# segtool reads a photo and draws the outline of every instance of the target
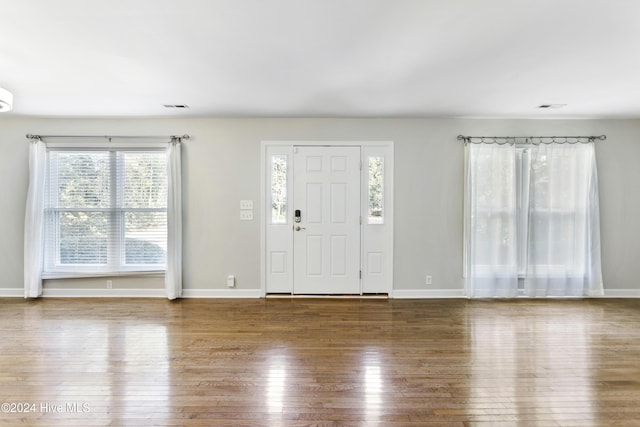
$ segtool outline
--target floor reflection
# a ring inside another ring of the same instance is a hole
[[[124,353],[120,356],[123,369],[129,378],[133,377],[135,381],[127,381],[124,391],[123,411],[125,415],[133,417],[143,411],[154,414],[161,419],[163,415],[167,417],[167,412],[170,407],[169,363],[166,326],[157,324],[135,324],[123,326],[124,337]]]
[[[281,413],[283,409],[287,376],[286,356],[281,353],[276,353],[269,356],[268,378],[265,397],[267,409],[271,413]]]
[[[380,352],[376,349],[367,349],[363,357],[364,377],[364,389],[365,397],[364,404],[365,416],[368,421],[378,421],[382,413],[383,399],[383,379]]]
[[[327,425],[570,426],[636,425],[640,415],[640,371],[636,362],[640,349],[640,302],[636,300],[534,301],[412,301],[372,302],[326,301],[199,301],[60,300],[54,298],[31,302],[8,300],[0,304],[4,322],[0,332],[0,401],[51,402],[61,404],[89,401],[90,413],[0,415],[0,426],[70,426],[103,425],[134,426],[168,425],[177,426],[241,425],[248,426]]]
[[[471,359],[471,380],[469,408],[473,412],[486,413],[487,402],[505,408],[495,413],[514,420],[527,419],[560,422],[571,420],[577,413],[584,422],[583,427],[598,424],[596,409],[589,403],[595,399],[594,392],[590,331],[586,325],[590,323],[579,316],[563,313],[562,308],[556,309],[548,308],[544,316],[529,316],[527,322],[517,321],[513,312],[502,313],[499,306],[494,306],[491,313],[480,310],[470,319]]]

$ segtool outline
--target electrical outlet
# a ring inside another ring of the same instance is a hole
[[[425,284],[428,285],[432,285],[432,276],[430,275],[426,275]]]
[[[235,287],[235,276],[233,275],[228,275],[227,278],[227,285],[230,289],[231,288]]]
[[[107,289],[112,289],[112,280],[108,280],[107,279],[106,284]]]
[[[253,220],[253,211],[249,210],[241,210],[240,213],[240,220]]]

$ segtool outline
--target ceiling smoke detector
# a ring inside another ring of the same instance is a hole
[[[0,112],[7,112],[11,110],[13,105],[13,94],[7,90],[2,88],[0,88]]]

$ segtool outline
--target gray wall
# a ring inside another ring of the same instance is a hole
[[[640,213],[640,120],[505,120],[463,119],[159,119],[44,119],[3,116],[0,120],[0,179],[1,197],[0,288],[22,288],[22,262],[24,207],[27,188],[28,146],[25,134],[191,134],[183,149],[184,199],[184,289],[224,289],[226,274],[236,274],[239,289],[257,289],[260,284],[260,232],[258,219],[251,222],[238,220],[238,204],[240,199],[253,199],[257,215],[260,198],[260,140],[390,140],[395,142],[395,289],[428,289],[423,280],[427,273],[434,277],[429,289],[462,289],[462,181],[463,145],[455,139],[457,135],[607,135],[607,141],[597,145],[601,197],[603,268],[606,289],[640,290],[640,223],[636,221]],[[160,287],[160,279],[114,279],[114,287]],[[102,280],[48,281],[47,287],[105,287]]]

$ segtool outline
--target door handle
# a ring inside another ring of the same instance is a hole
[[[294,228],[295,230],[296,231],[306,230],[306,228],[304,227],[297,226]]]

